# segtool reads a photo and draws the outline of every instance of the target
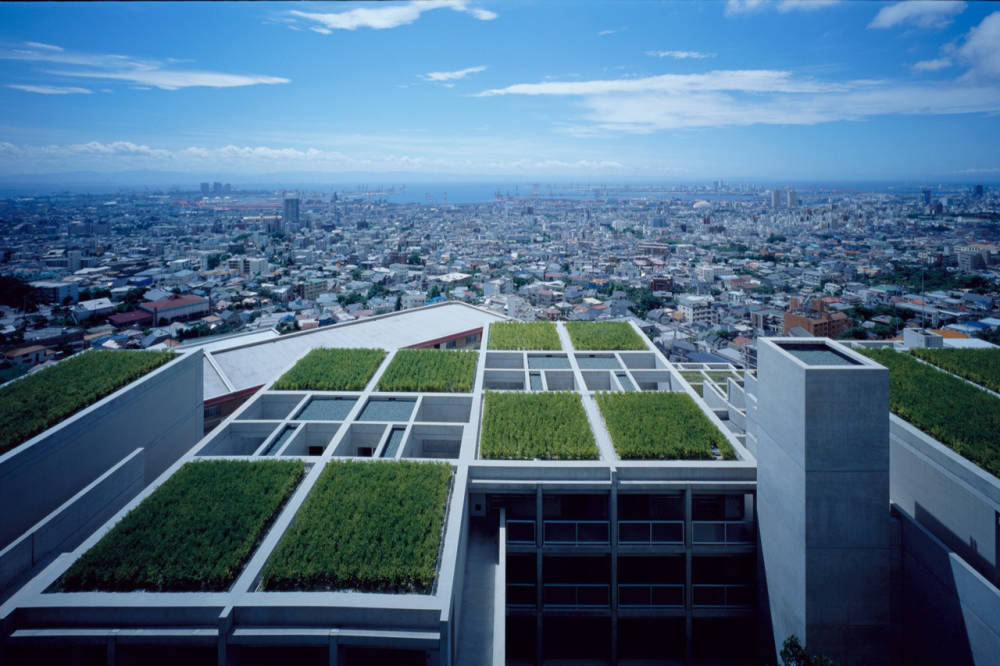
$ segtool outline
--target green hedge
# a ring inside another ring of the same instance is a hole
[[[293,367],[279,378],[272,387],[275,390],[339,390],[358,391],[363,390],[386,355],[384,350],[376,349],[316,348],[310,351]]]
[[[990,389],[996,392],[1000,392],[1000,349],[939,349],[917,348],[910,351],[921,359]]]
[[[377,592],[430,592],[435,578],[451,472],[450,466],[442,463],[334,461],[328,464],[264,568],[262,582],[264,590],[325,590],[354,589]]]
[[[583,322],[566,322],[566,328],[576,350],[644,350],[648,349],[642,339],[627,322]]]
[[[641,393],[637,392],[619,393],[602,392],[595,395],[616,450],[622,459],[700,460],[713,460],[713,445],[717,448],[725,460],[736,459],[735,451],[723,435],[698,407],[692,398],[684,393]]]
[[[481,457],[487,459],[556,459],[560,460],[599,459],[599,453],[579,396],[571,392],[531,393],[511,392],[485,392],[482,423]]]
[[[921,363],[908,354],[886,349],[861,349],[860,351],[890,370],[890,407],[893,412],[992,474],[1000,477],[1000,399],[959,379]]]
[[[471,351],[456,351],[428,349],[398,350],[389,365],[380,378],[378,384],[378,390],[383,391],[458,392],[468,392],[472,390],[479,352]]]
[[[176,357],[173,351],[115,351],[95,350],[76,355],[22,379],[0,387],[0,454],[6,452],[61,421],[123,387]]]
[[[130,512],[106,535],[71,566],[55,587],[62,591],[224,591],[231,587],[262,536],[304,473],[302,461],[224,461],[189,462]]]
[[[490,327],[488,346],[489,350],[561,350],[561,345],[555,325],[550,322],[540,321],[536,322],[503,322],[493,323]]]

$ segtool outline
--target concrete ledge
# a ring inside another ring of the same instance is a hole
[[[35,525],[0,552],[0,599],[4,598],[4,593],[21,582],[58,550],[72,550],[141,490],[144,484],[144,462],[143,449],[138,448]]]

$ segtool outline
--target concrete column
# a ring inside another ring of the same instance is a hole
[[[693,520],[693,514],[692,507],[693,503],[692,488],[689,486],[684,489],[684,518],[685,574],[684,597],[685,619],[685,661],[690,664],[692,657],[693,625],[693,593],[692,570]]]
[[[541,666],[543,659],[542,641],[543,633],[543,543],[543,530],[544,526],[543,499],[542,487],[539,485],[536,489],[536,659],[535,663]]]
[[[609,590],[611,606],[611,664],[617,663],[618,653],[618,565],[617,557],[618,553],[618,481],[616,468],[612,467],[611,472],[611,483],[609,501],[610,555],[611,559],[611,576]]]
[[[106,662],[107,666],[115,666],[117,661],[117,640],[116,636],[110,636],[106,642]]]

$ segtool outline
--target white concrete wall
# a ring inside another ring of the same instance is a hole
[[[83,410],[0,457],[0,506],[4,506],[4,518],[0,523],[0,548],[7,545],[137,448],[145,449],[144,482],[150,482],[198,441],[203,434],[202,355],[200,350],[176,359]]]

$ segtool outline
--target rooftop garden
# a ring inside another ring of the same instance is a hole
[[[86,407],[109,395],[176,357],[175,353],[167,351],[115,351],[95,350],[76,355],[27,377],[0,387],[0,454],[8,451]]]
[[[297,590],[312,591],[351,589],[372,592],[430,592],[435,578],[451,474],[451,466],[442,463],[336,461],[328,464],[264,568],[261,586],[266,590]]]
[[[964,381],[921,363],[908,354],[886,349],[860,349],[863,353],[890,370],[890,410],[990,473],[1000,476],[1000,399]]]
[[[591,322],[575,321],[566,323],[566,328],[576,350],[646,350],[647,347],[642,339],[627,322]]]
[[[261,461],[255,462],[222,460],[188,463],[130,512],[93,547],[77,560],[54,586],[54,591],[223,591],[231,587],[262,536],[304,473],[302,461]]]
[[[720,457],[726,460],[736,459],[735,451],[723,435],[698,407],[688,394],[660,392],[654,393],[612,393],[602,392],[595,395],[617,453],[623,460],[711,460]]]
[[[467,392],[472,390],[479,352],[426,349],[404,350],[398,350],[378,382],[378,391]]]
[[[490,327],[488,346],[489,350],[561,350],[561,345],[555,325],[550,322],[536,321],[538,322],[505,322],[493,323]]]
[[[318,348],[310,351],[274,383],[272,390],[319,390],[326,391],[339,390],[358,391],[363,390],[386,355],[386,351],[379,349],[371,349]]]
[[[1000,392],[1000,349],[941,349],[918,348],[910,350],[914,355],[947,371],[962,377],[996,392]]]
[[[532,459],[563,460],[598,459],[599,453],[579,395],[569,392],[533,393],[507,392],[485,392],[481,444],[481,458],[488,459],[528,460]]]

